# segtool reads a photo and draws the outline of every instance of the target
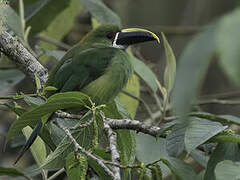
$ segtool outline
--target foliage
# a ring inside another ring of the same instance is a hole
[[[240,24],[240,9],[238,8],[216,20],[194,36],[178,59],[179,62],[176,69],[176,59],[173,51],[165,35],[161,32],[162,42],[166,57],[166,63],[163,78],[159,78],[152,70],[130,52],[135,74],[129,82],[126,90],[133,94],[135,99],[126,99],[126,95],[122,94],[112,102],[106,105],[96,106],[87,95],[79,92],[72,92],[58,93],[47,99],[44,96],[47,91],[54,91],[56,87],[48,87],[42,88],[36,79],[36,93],[32,94],[22,93],[11,96],[1,96],[0,100],[9,99],[15,103],[13,104],[1,100],[0,105],[4,106],[16,113],[17,117],[9,129],[7,139],[14,141],[22,135],[28,137],[39,120],[45,123],[56,111],[69,109],[74,112],[74,109],[84,107],[89,111],[79,118],[65,118],[59,117],[53,122],[48,122],[41,131],[40,135],[31,148],[32,153],[38,167],[29,172],[12,168],[0,167],[0,176],[5,175],[13,177],[21,176],[28,179],[34,176],[33,172],[41,173],[43,179],[47,178],[49,170],[58,173],[64,168],[69,179],[82,179],[87,178],[112,179],[111,175],[94,159],[83,152],[76,152],[76,146],[63,128],[59,128],[58,124],[62,124],[71,134],[78,144],[88,152],[101,160],[111,172],[116,165],[111,164],[111,156],[107,149],[106,136],[104,136],[104,124],[105,118],[118,119],[134,119],[138,105],[137,101],[143,102],[139,95],[139,78],[146,84],[150,92],[157,101],[161,117],[156,124],[160,129],[153,137],[148,134],[136,133],[128,128],[115,130],[117,137],[117,147],[120,157],[118,166],[122,169],[121,174],[123,180],[132,177],[143,179],[163,179],[170,175],[177,180],[190,180],[196,178],[206,180],[239,179],[240,155],[238,144],[240,140],[240,135],[230,128],[233,124],[239,128],[240,118],[229,114],[217,115],[206,112],[197,111],[192,107],[198,106],[198,94],[210,64],[214,57],[219,58],[219,64],[231,81],[239,86],[239,77],[240,41],[237,37]],[[121,21],[118,15],[99,0],[41,0],[35,1],[29,0],[19,1],[22,8],[19,14],[3,0],[0,0],[0,22],[14,33],[25,46],[33,52],[34,47],[29,46],[28,39],[38,34],[60,41],[71,28],[75,19],[83,5],[87,8],[96,24],[116,24],[121,26]],[[14,70],[0,70],[0,94],[17,84],[25,77],[14,65]],[[66,52],[58,49],[54,45],[46,43],[37,43],[43,51],[42,63],[47,64],[53,56],[58,61]],[[189,162],[189,156],[203,167],[201,174],[197,175]],[[0,66],[11,65],[9,61],[3,62],[3,56],[0,62]],[[175,118],[172,122],[165,121],[170,116]],[[60,23],[64,20],[68,23]],[[20,99],[25,103],[19,103]],[[140,129],[134,129],[137,133]],[[26,24],[30,28],[25,28]]]

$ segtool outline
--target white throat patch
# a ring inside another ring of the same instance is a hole
[[[113,45],[114,48],[125,49],[127,48],[127,46],[121,45],[117,45],[116,43],[119,33],[120,32],[116,33],[114,40],[112,45]]]

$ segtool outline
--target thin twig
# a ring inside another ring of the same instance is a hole
[[[53,122],[59,127],[59,128],[63,130],[70,139],[74,145],[77,150],[84,154],[88,157],[96,161],[98,164],[99,165],[105,170],[108,175],[112,177],[113,180],[115,178],[113,172],[111,172],[109,168],[104,164],[102,160],[92,154],[79,145],[75,139],[70,132],[68,128],[64,127],[56,121]]]
[[[239,97],[240,95],[240,91],[238,90],[236,91],[232,91],[220,93],[213,94],[207,95],[203,95],[198,98],[200,99],[223,99],[230,98]]]
[[[49,37],[39,35],[35,36],[40,40],[54,45],[65,50],[68,50],[72,47],[66,44],[61,42]]]
[[[36,97],[40,95],[38,94],[22,94],[22,95],[8,96],[0,96],[0,99],[4,100],[9,99],[15,100],[22,99],[27,96],[30,97]]]
[[[61,118],[75,119],[80,120],[82,119],[83,115],[73,114],[68,113],[60,110],[56,111],[58,112],[55,112],[56,117]],[[80,128],[84,128],[90,126],[94,121],[94,117],[90,119],[90,121],[82,123],[80,123],[73,127],[70,127],[69,130],[75,130]]]
[[[65,172],[65,169],[63,168],[59,170],[47,179],[48,180],[52,180],[56,178],[58,176],[64,172]]]
[[[56,116],[59,118],[64,118],[73,119],[77,119],[79,120],[84,116],[76,114],[72,114],[62,111],[58,110],[60,111],[55,112]]]
[[[213,104],[228,105],[240,105],[240,101],[238,100],[228,100],[214,99],[211,99],[207,100],[198,100],[196,104],[197,105],[206,105]]]

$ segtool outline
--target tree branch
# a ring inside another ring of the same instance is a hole
[[[106,118],[109,125],[112,129],[123,129],[136,130],[137,132],[141,132],[156,137],[158,133],[161,128],[156,126],[150,126],[142,123],[136,120],[122,119],[123,120],[118,119],[114,119]]]
[[[119,151],[118,153],[117,146],[117,135],[111,128],[106,120],[104,120],[104,129],[107,135],[109,140],[109,144],[111,153],[111,161],[115,163],[118,163],[119,165],[120,158]],[[121,180],[120,173],[120,168],[116,166],[115,167],[114,165],[113,170],[115,176],[115,180]]]
[[[32,78],[33,79],[35,79],[35,75],[40,79],[41,83],[41,84],[45,84],[46,80],[47,82],[48,73],[47,69],[43,67],[33,55],[18,41],[16,37],[14,37],[4,30],[3,29],[0,33],[0,51],[4,53],[7,56],[19,66],[24,72],[26,74]]]

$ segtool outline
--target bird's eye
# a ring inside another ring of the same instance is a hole
[[[107,34],[107,38],[109,39],[113,39],[115,33],[111,32]]]

